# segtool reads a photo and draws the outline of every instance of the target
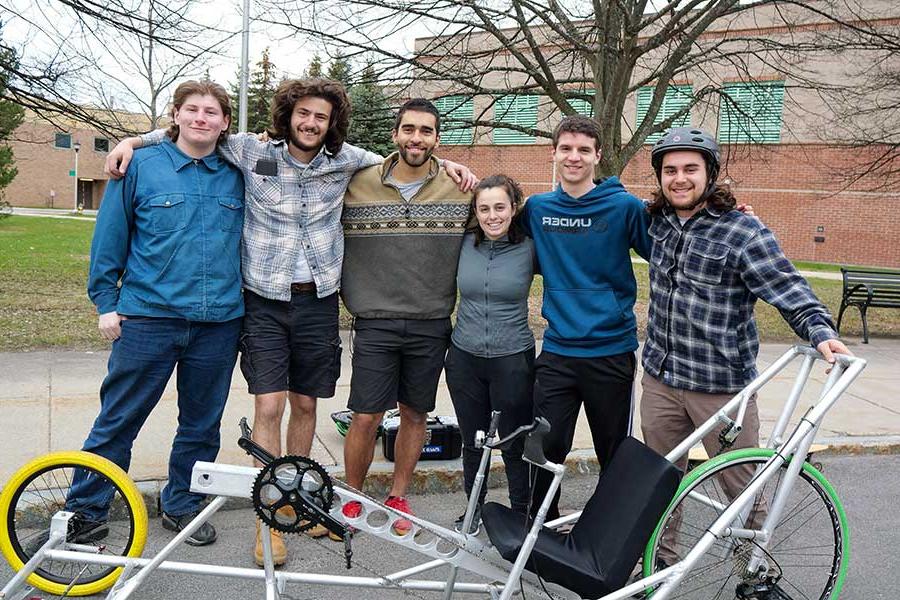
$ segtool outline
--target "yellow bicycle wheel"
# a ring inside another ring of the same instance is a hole
[[[110,491],[111,500],[106,521],[97,525],[88,539],[69,539],[81,544],[94,546],[99,554],[139,558],[146,541],[148,516],[143,499],[134,483],[122,469],[103,457],[82,451],[52,453],[36,458],[18,470],[0,492],[0,551],[14,570],[19,571],[29,559],[47,540],[52,516],[64,508],[75,475],[90,478],[91,485],[106,484]],[[27,580],[30,585],[48,593],[80,596],[98,593],[111,586],[121,574],[122,568],[86,563],[45,560]]]

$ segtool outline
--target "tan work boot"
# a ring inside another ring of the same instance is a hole
[[[283,540],[283,534],[271,528],[270,531],[273,559],[274,566],[280,566],[285,564],[287,555],[287,551],[286,546]],[[254,554],[254,558],[257,565],[263,567],[264,563],[261,522],[257,518],[256,527],[256,540]]]
[[[314,526],[309,529],[304,531],[305,535],[306,535],[312,538],[319,538],[329,534],[329,530],[323,525],[319,524],[315,524]],[[306,525],[309,521],[304,520],[300,523]]]
[[[276,519],[278,519],[285,524],[293,525],[297,519],[296,511],[290,506],[285,506],[277,510]],[[304,532],[308,537],[317,538],[327,535],[329,530],[321,524],[317,524]],[[299,524],[303,527],[310,522],[308,520],[302,519]]]

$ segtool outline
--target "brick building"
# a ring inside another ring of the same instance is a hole
[[[103,170],[106,155],[118,141],[107,134],[75,120],[63,118],[52,124],[28,111],[24,121],[14,132],[9,143],[13,150],[18,174],[4,192],[6,200],[14,206],[26,207],[74,209],[78,205],[85,209],[98,209],[108,180]],[[118,121],[137,131],[148,130],[147,118],[142,115],[130,113],[117,113]],[[76,157],[77,144],[77,199],[75,169]]]
[[[788,255],[795,260],[900,267],[900,244],[896,244],[900,193],[900,180],[852,180],[851,175],[884,149],[876,146],[862,149],[845,144],[834,123],[841,121],[819,89],[811,89],[806,81],[794,80],[783,72],[803,72],[823,82],[851,81],[863,59],[855,50],[835,49],[792,57],[802,62],[781,70],[771,61],[784,59],[777,53],[755,56],[742,65],[705,65],[682,74],[668,87],[656,122],[676,113],[703,89],[714,87],[722,92],[705,96],[678,124],[699,126],[715,133],[723,149],[723,177],[730,181],[739,201],[749,203],[777,235]],[[547,138],[509,129],[463,126],[458,123],[489,119],[544,131],[551,131],[561,114],[555,103],[538,94],[467,95],[431,76],[431,81],[414,86],[411,94],[433,97],[448,123],[458,122],[442,134],[440,156],[470,165],[480,176],[503,172],[517,179],[528,193],[547,190],[556,183]],[[785,28],[782,14],[768,4],[709,26],[697,43],[714,45],[728,36],[765,38],[774,44],[812,41],[814,36],[840,28],[832,22],[806,17]],[[468,55],[489,56],[493,64],[482,70],[484,87],[527,88],[528,79],[505,50],[491,51],[496,39],[483,33],[441,44],[442,38],[420,38],[415,45],[419,55],[452,56],[455,47],[464,47]],[[649,144],[659,139],[653,135],[622,171],[621,179],[634,194],[647,199],[657,187],[649,163]],[[655,85],[651,82],[630,94],[622,112],[622,132],[633,132],[643,122]],[[865,4],[873,18],[866,23],[896,31],[900,22],[900,5],[884,0],[871,0]],[[579,113],[590,115],[596,108],[592,90],[581,85],[580,98],[568,101]],[[568,80],[590,79],[590,73],[576,66],[556,64],[554,70],[566,69]],[[635,69],[633,81],[648,80],[648,67]],[[544,33],[543,45],[553,46],[552,34]],[[531,34],[541,41],[539,27]]]

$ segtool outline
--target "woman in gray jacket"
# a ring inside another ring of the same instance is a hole
[[[525,234],[518,220],[524,201],[522,193],[516,182],[504,175],[494,175],[481,181],[473,192],[469,223],[459,260],[457,280],[460,297],[456,323],[445,365],[446,379],[463,437],[463,466],[466,495],[471,492],[482,452],[474,447],[475,431],[489,429],[491,411],[501,411],[499,434],[505,436],[521,425],[532,422],[535,341],[528,324],[528,298],[535,268],[534,244]],[[522,460],[522,441],[502,452],[509,488],[510,505],[515,510],[526,513],[530,494],[528,465]],[[477,534],[480,528],[480,510],[473,520],[470,533]],[[462,528],[464,514],[456,520],[457,531]],[[479,505],[483,502],[487,488],[482,487]]]

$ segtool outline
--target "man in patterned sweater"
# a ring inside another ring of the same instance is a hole
[[[424,443],[427,413],[434,409],[437,385],[451,333],[450,315],[456,301],[456,270],[469,203],[469,194],[461,192],[432,155],[439,142],[440,124],[438,110],[426,99],[413,99],[401,106],[391,136],[398,149],[381,163],[361,171],[352,178],[345,196],[343,218],[345,245],[341,290],[345,304],[354,317],[353,368],[348,406],[354,413],[344,449],[347,484],[361,489],[373,456],[376,432],[385,411],[400,405],[400,426],[395,446],[394,480],[386,505],[411,515],[405,493]],[[399,536],[409,533],[412,524],[406,519],[398,519],[392,527]],[[353,519],[361,513],[361,504],[353,502],[344,505],[344,515]]]
[[[753,312],[758,297],[776,307],[797,335],[811,342],[831,363],[835,352],[851,354],[838,338],[829,313],[781,250],[775,237],[759,220],[735,210],[735,198],[727,187],[715,184],[719,168],[719,148],[711,134],[687,127],[669,130],[652,150],[652,161],[660,186],[648,208],[651,214],[650,302],[647,338],[644,346],[641,413],[644,442],[663,455],[670,451],[756,377],[756,360],[759,344]],[[743,428],[733,444],[735,448],[758,446],[759,418],[754,397],[748,403]],[[752,464],[743,472],[722,475],[725,492],[734,498],[754,474]],[[678,559],[675,542],[669,535],[662,540],[661,562],[673,565]],[[710,457],[721,451],[716,430],[702,440]],[[748,518],[759,521],[763,515],[757,514]],[[686,457],[679,464],[686,467]]]

